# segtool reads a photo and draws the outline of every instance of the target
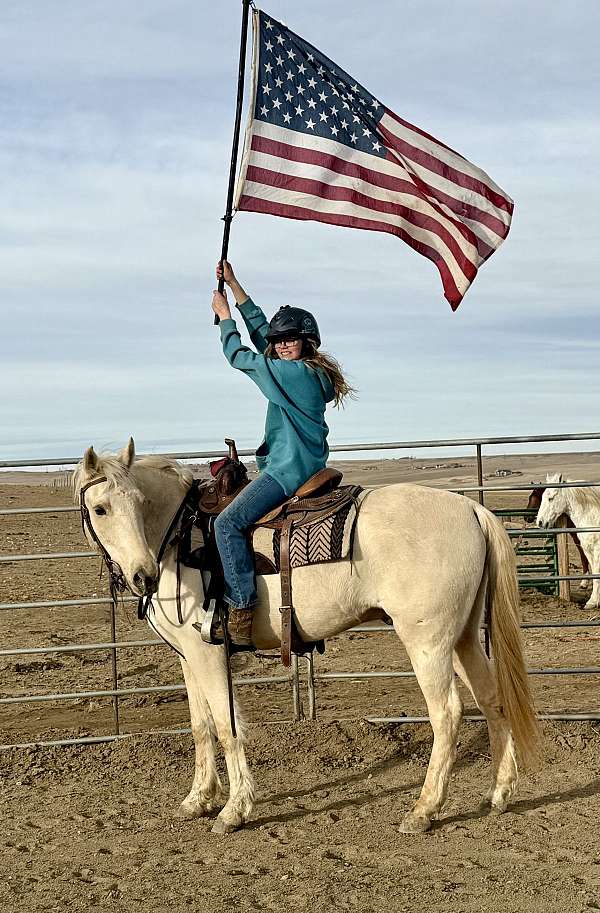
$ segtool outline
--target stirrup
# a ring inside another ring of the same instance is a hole
[[[193,623],[193,627],[200,632],[202,640],[206,643],[214,645],[223,645],[224,642],[222,630],[219,634],[222,620],[217,599],[211,599],[203,620],[201,623]]]
[[[199,632],[203,641],[208,644],[222,646],[224,643],[224,633],[222,629],[222,625],[227,623],[227,611],[225,607],[220,610],[217,599],[212,599],[206,612],[202,623],[193,623],[193,627]],[[253,644],[243,645],[233,642],[228,636],[228,651],[230,655],[240,652],[255,652],[257,647]]]

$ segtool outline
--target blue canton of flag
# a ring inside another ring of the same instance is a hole
[[[447,300],[455,310],[485,260],[499,247],[509,232],[514,202],[486,173],[446,145],[393,112],[320,51],[263,11],[253,10],[254,45],[251,100],[241,167],[236,190],[235,209],[394,234],[437,265]]]
[[[367,90],[318,50],[275,20],[261,13],[260,17],[258,77],[254,118],[310,135],[331,139],[363,152],[385,157],[386,150],[377,137],[377,124],[383,114],[383,106]]]

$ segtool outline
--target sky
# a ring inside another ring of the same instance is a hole
[[[133,434],[139,451],[213,450],[229,435],[248,448],[261,441],[265,404],[255,385],[225,362],[210,308],[215,264],[220,252],[236,93],[241,4],[230,0],[207,4],[204,0],[61,0],[3,0],[0,23],[0,460],[76,456],[92,442],[98,449],[119,447]],[[309,308],[318,318],[325,347],[339,359],[360,396],[343,410],[327,412],[331,444],[598,431],[600,325],[598,231],[600,143],[598,30],[600,6],[595,0],[574,0],[569,5],[527,0],[408,0],[367,4],[351,0],[268,1],[263,8],[325,53],[395,112],[440,139],[482,168],[516,201],[513,224],[506,242],[484,266],[455,314],[445,301],[436,267],[393,236],[241,212],[233,220],[229,255],[241,283],[270,317],[282,303]]]

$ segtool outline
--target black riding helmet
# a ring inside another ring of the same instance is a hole
[[[286,305],[279,309],[270,321],[267,336],[269,342],[274,343],[283,339],[293,337],[312,340],[317,347],[321,345],[321,340],[317,322],[311,313],[303,309]]]

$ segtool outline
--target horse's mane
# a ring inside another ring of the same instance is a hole
[[[111,453],[100,453],[97,458],[95,473],[88,479],[84,469],[83,462],[79,463],[74,471],[72,479],[75,499],[78,500],[81,487],[87,481],[97,476],[105,476],[110,487],[130,487],[136,484],[136,470],[146,468],[168,473],[175,476],[184,490],[190,487],[193,480],[193,473],[191,469],[172,459],[159,455],[148,455],[135,458],[131,468],[126,468],[116,455]]]
[[[581,504],[589,504],[595,508],[600,510],[600,488],[590,486],[581,488],[577,487],[569,489],[575,499]],[[566,481],[570,482],[583,481],[581,480],[577,480],[567,479]]]
[[[190,486],[193,480],[193,471],[188,467],[183,465],[176,460],[159,455],[147,455],[136,459],[131,469],[135,475],[136,466],[146,467],[173,474],[177,477],[182,487],[187,488]]]
[[[564,490],[571,497],[582,506],[590,506],[600,510],[600,487],[593,486],[579,487],[575,486]],[[548,475],[546,480],[547,484],[560,481],[571,483],[586,481],[567,478],[563,478],[559,473],[553,475]]]

